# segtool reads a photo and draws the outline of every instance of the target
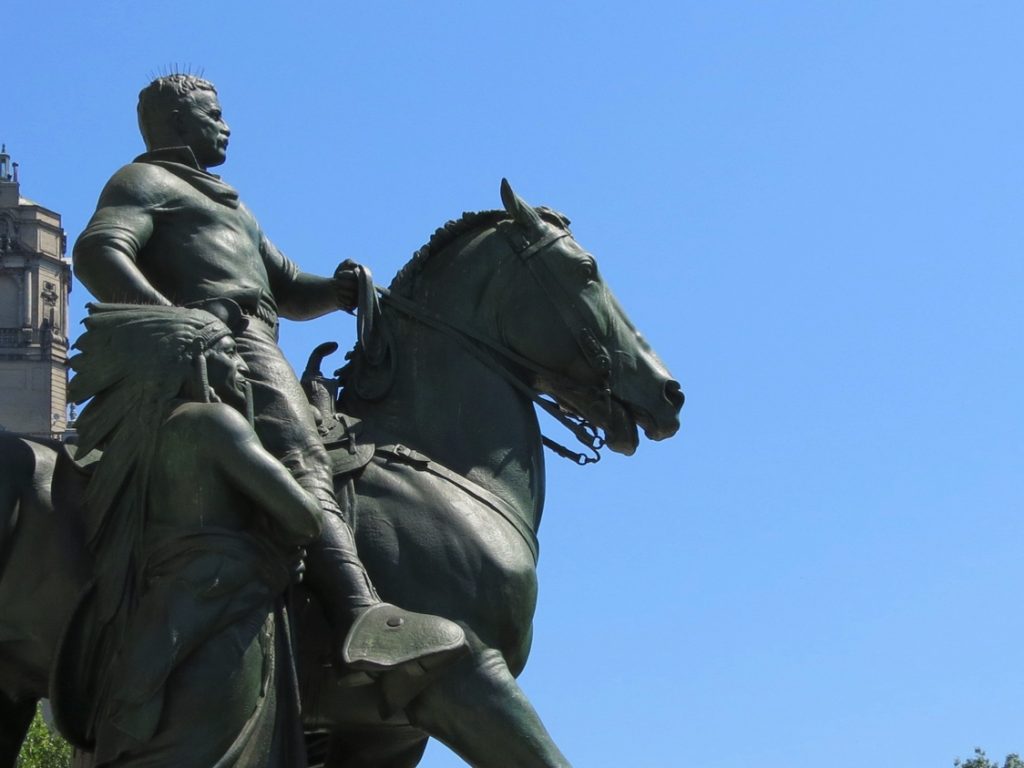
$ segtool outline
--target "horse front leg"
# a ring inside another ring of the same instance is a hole
[[[35,714],[37,701],[33,700],[14,701],[0,691],[0,768],[14,768],[21,748]]]
[[[510,672],[501,654],[492,649],[478,650],[455,663],[445,674],[411,703],[406,711],[411,722],[445,744],[475,768],[506,768],[513,765],[519,768],[570,768],[570,764],[555,744],[536,711]]]

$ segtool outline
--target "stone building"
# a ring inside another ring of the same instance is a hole
[[[68,342],[68,295],[71,289],[71,263],[65,258],[66,236],[62,228],[60,215],[20,195],[17,163],[12,163],[5,146],[0,149],[0,429],[48,437],[62,437],[67,427],[66,401]]]

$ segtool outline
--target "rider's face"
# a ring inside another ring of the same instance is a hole
[[[190,103],[178,110],[176,120],[177,131],[184,144],[191,148],[200,166],[207,168],[220,165],[225,161],[230,131],[223,117],[219,100],[214,92],[205,90],[193,91]]]
[[[206,353],[206,365],[209,384],[220,400],[241,410],[245,408],[246,398],[246,376],[250,370],[237,351],[235,340],[229,336],[225,336],[216,342]]]

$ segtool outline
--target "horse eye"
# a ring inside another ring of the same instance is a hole
[[[591,260],[586,260],[582,262],[578,268],[581,276],[584,280],[589,281],[593,280],[596,275],[596,266]]]

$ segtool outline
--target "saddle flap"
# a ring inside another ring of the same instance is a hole
[[[373,457],[376,447],[371,443],[357,443],[351,451],[348,446],[327,446],[328,454],[331,461],[332,473],[336,476],[348,474],[358,471],[367,465]]]
[[[353,473],[365,467],[373,457],[375,450],[374,442],[360,439],[362,423],[359,419],[340,413],[335,413],[323,440],[331,462],[332,473],[336,477]]]

